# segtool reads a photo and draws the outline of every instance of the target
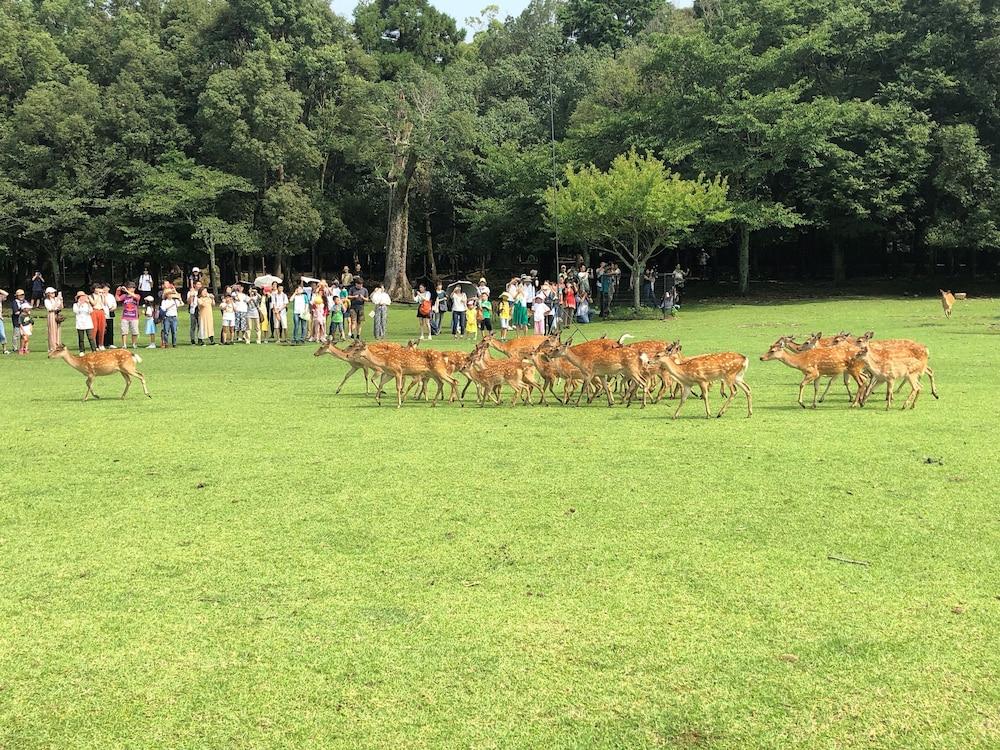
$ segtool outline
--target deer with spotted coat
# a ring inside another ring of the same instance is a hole
[[[142,360],[140,356],[125,349],[110,350],[93,352],[80,356],[71,354],[64,345],[59,345],[49,354],[49,358],[61,358],[69,365],[86,376],[86,390],[83,402],[91,398],[99,399],[93,388],[93,383],[96,377],[120,373],[125,381],[125,388],[121,396],[124,401],[131,384],[132,377],[137,377],[140,381],[145,395],[151,398],[144,375],[135,368]]]

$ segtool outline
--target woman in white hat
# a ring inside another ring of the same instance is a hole
[[[44,305],[47,312],[47,324],[48,350],[50,353],[61,345],[61,317],[60,312],[64,307],[61,293],[57,292],[53,287],[47,287],[44,291]]]

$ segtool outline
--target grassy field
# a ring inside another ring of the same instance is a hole
[[[5,447],[0,483],[0,748],[498,747],[915,748],[1000,747],[1000,428],[992,380],[1000,368],[1000,311],[991,299],[962,302],[947,322],[935,300],[843,299],[829,302],[687,306],[677,321],[592,324],[585,333],[682,339],[687,354],[732,349],[750,355],[756,414],[747,420],[742,396],[723,419],[706,421],[696,400],[672,423],[668,404],[634,407],[376,407],[358,376],[335,398],[345,366],[306,347],[253,346],[141,352],[153,400],[137,388],[120,402],[121,378],[98,380],[99,401],[82,404],[83,376],[42,354],[0,360]],[[795,405],[797,371],[757,358],[782,333],[845,329],[920,340],[929,346],[942,399],[924,393],[913,412],[849,409],[841,386],[814,412]],[[394,310],[389,332],[399,341],[415,330],[412,309]]]

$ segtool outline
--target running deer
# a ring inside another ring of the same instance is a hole
[[[707,418],[711,417],[709,398],[709,388],[714,381],[721,381],[728,387],[729,395],[717,416],[721,418],[734,398],[737,387],[744,392],[747,400],[748,418],[752,416],[752,391],[744,379],[750,360],[742,354],[730,352],[700,355],[684,359],[679,362],[675,361],[673,354],[680,349],[680,342],[676,341],[659,358],[671,375],[681,386],[681,400],[672,417],[676,419],[694,385],[699,385]]]
[[[504,354],[509,358],[519,360],[529,356],[543,343],[553,340],[558,341],[558,335],[550,337],[551,336],[533,334],[512,339],[508,341],[504,341],[495,337],[489,332],[485,334],[484,339],[489,346]]]
[[[584,391],[588,391],[588,403],[592,402],[598,391],[594,386],[598,384],[607,396],[609,406],[614,406],[614,397],[608,380],[620,375],[643,390],[643,407],[647,402],[649,390],[648,383],[644,375],[644,370],[649,361],[648,356],[640,351],[623,346],[624,339],[632,337],[625,333],[616,343],[601,339],[574,346],[571,345],[571,339],[552,348],[548,356],[552,359],[564,359],[580,371],[585,386],[577,397],[575,404],[579,407]],[[630,405],[635,389],[630,386],[626,392],[626,401]]]
[[[579,369],[561,359],[554,359],[550,356],[552,350],[544,346],[541,346],[532,353],[530,358],[542,379],[542,403],[544,403],[544,394],[546,389],[562,404],[568,404],[570,398],[577,388],[582,386],[582,375]],[[563,398],[558,397],[554,389],[556,380],[563,380]]]
[[[670,342],[652,340],[627,343],[627,348],[634,349],[646,354],[649,360],[644,369],[645,378],[650,382],[650,386],[654,385],[654,380],[659,379],[660,387],[657,393],[653,398],[653,403],[658,402],[667,391],[672,397],[676,385],[669,373],[658,359],[670,346]]]
[[[367,349],[361,340],[354,340],[344,350],[337,347],[334,342],[328,342],[321,345],[313,355],[318,357],[328,354],[349,364],[350,368],[337,388],[334,394],[339,394],[343,386],[352,375],[359,370],[363,370],[367,395],[369,391],[369,379],[374,386],[376,376],[382,375],[382,369],[373,363]],[[376,342],[370,345],[370,351],[374,353],[402,348],[397,344],[390,342]]]
[[[510,359],[492,359],[489,355],[489,345],[485,342],[479,342],[460,371],[476,383],[479,406],[484,406],[487,397],[491,397],[499,405],[502,386],[506,383],[513,389],[511,404],[516,405],[519,396],[525,404],[530,403],[530,395],[533,388],[541,390],[541,386],[533,379],[531,361]]]
[[[143,361],[139,355],[123,349],[94,352],[79,356],[71,354],[64,345],[59,345],[49,354],[49,358],[61,358],[69,365],[86,376],[86,390],[83,402],[91,398],[100,399],[92,388],[95,377],[121,373],[125,381],[125,388],[121,396],[123,401],[130,387],[133,375],[140,380],[145,395],[151,398],[144,375],[136,369],[136,365]]]
[[[787,337],[781,337],[760,357],[761,361],[779,361],[803,373],[803,378],[799,385],[798,402],[802,408],[806,408],[802,398],[805,386],[811,383],[814,390],[812,408],[816,408],[819,394],[819,379],[824,376],[830,376],[831,380],[838,375],[843,375],[846,386],[848,376],[854,379],[859,391],[864,387],[862,376],[865,366],[854,358],[859,348],[847,342],[834,346],[819,347],[800,352],[789,351]],[[850,390],[848,386],[848,393],[850,399]]]
[[[443,397],[444,383],[452,385],[452,398],[454,398],[454,388],[457,382],[449,373],[445,364],[442,352],[434,350],[422,350],[409,346],[405,348],[397,346],[393,349],[378,349],[375,344],[367,345],[362,343],[361,347],[365,357],[375,366],[381,369],[382,373],[376,392],[376,403],[381,405],[381,396],[386,383],[394,378],[396,383],[397,397],[397,409],[402,406],[405,377],[411,376],[419,379],[425,377],[432,379],[437,383],[438,389],[431,403],[435,407],[439,398]]]
[[[919,377],[926,373],[930,382],[932,394],[936,399],[940,397],[937,392],[933,369],[929,365],[929,352],[926,346],[917,342],[906,339],[891,339],[875,340],[873,332],[869,331],[857,340],[857,347],[865,346],[873,352],[876,359],[880,361],[891,358],[902,360],[911,359],[921,364]],[[855,400],[855,404],[864,405],[877,384],[886,381],[875,377],[877,373],[869,367],[865,367],[873,375],[863,392],[859,392]],[[896,378],[900,381],[897,390],[909,380]]]
[[[915,408],[916,401],[922,389],[920,382],[921,375],[930,370],[924,358],[911,356],[905,348],[887,349],[878,352],[873,346],[874,342],[862,342],[855,357],[872,373],[872,378],[863,395],[859,392],[858,403],[863,404],[877,383],[885,382],[887,387],[886,394],[886,410],[891,409],[894,393],[894,384],[899,380],[910,383],[911,391],[902,408]],[[931,378],[933,396],[938,397]]]
[[[942,307],[947,318],[950,318],[952,314],[952,310],[956,297],[951,291],[939,290],[941,297],[941,301]]]

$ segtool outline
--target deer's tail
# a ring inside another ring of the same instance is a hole
[[[141,363],[143,361],[141,357],[136,353],[132,353],[132,357],[133,361],[137,364]]]

